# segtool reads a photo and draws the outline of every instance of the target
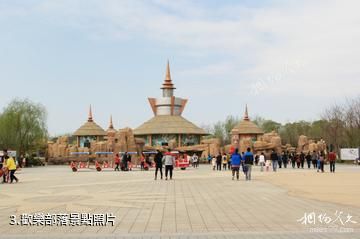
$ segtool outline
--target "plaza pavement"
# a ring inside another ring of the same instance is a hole
[[[68,166],[50,166],[24,169],[17,174],[20,180],[18,184],[0,184],[0,238],[205,238],[307,238],[360,238],[360,198],[351,199],[351,195],[358,195],[360,167],[337,165],[337,173],[332,175],[333,180],[341,182],[344,175],[353,175],[355,183],[346,189],[346,185],[338,192],[327,183],[330,173],[318,174],[313,170],[302,169],[283,169],[276,173],[271,172],[265,173],[260,172],[258,167],[253,168],[253,181],[245,181],[242,173],[239,181],[232,181],[229,171],[212,171],[209,165],[200,165],[199,169],[176,170],[172,181],[154,180],[154,171],[139,171],[123,172],[86,170],[73,173]],[[37,212],[50,213],[113,213],[116,217],[114,226],[27,226],[9,225],[11,215],[32,214]],[[349,214],[356,223],[341,225],[339,221],[333,224],[341,227],[335,232],[309,232],[317,228],[327,230],[327,225],[320,223],[304,225],[297,221],[305,215],[314,212],[317,217],[326,215],[335,220],[335,212],[344,212],[343,219]],[[334,201],[331,197],[320,197],[324,194],[330,195],[342,194]],[[314,182],[322,182],[320,194],[315,186]],[[342,228],[353,232],[339,232]],[[346,199],[342,204],[341,195]]]

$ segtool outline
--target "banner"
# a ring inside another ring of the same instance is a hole
[[[344,148],[340,150],[340,156],[341,160],[355,160],[359,158],[359,148]]]

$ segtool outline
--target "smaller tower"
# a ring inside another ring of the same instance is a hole
[[[164,81],[161,88],[162,92],[162,97],[156,98],[148,98],[151,107],[155,116],[160,115],[176,115],[181,116],[187,102],[187,99],[184,99],[177,97],[174,96],[174,90],[175,88],[171,78],[170,70],[169,61],[167,61],[166,72],[165,80]]]

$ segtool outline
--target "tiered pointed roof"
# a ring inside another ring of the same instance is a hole
[[[106,134],[106,132],[98,125],[93,121],[93,118],[91,105],[90,104],[88,119],[86,123],[82,125],[79,129],[75,131],[74,136],[105,136]]]
[[[175,85],[172,83],[170,71],[169,61],[167,61],[166,73],[165,80],[161,88],[162,89],[177,89],[173,86]]]
[[[155,103],[156,99],[150,98],[149,100],[155,114],[155,116],[134,130],[134,135],[141,135],[164,134],[185,134],[204,135],[208,135],[205,131],[189,121],[180,115],[156,115]],[[165,80],[163,84],[161,89],[175,89],[174,85],[171,78],[170,70],[169,61],[167,61],[166,73]],[[183,108],[185,105],[187,100],[183,100]]]
[[[112,118],[112,114],[110,117],[110,121],[109,126],[106,132],[109,133],[115,133],[118,131],[114,128]]]
[[[264,134],[263,130],[250,120],[248,113],[248,108],[246,104],[245,110],[244,117],[242,121],[236,126],[234,127],[232,131],[236,131],[236,134]]]

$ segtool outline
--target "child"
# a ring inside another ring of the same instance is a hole
[[[214,155],[212,158],[212,165],[214,171],[216,167],[216,158]]]
[[[265,162],[266,172],[268,172],[271,165],[271,160],[267,159],[266,160]]]

